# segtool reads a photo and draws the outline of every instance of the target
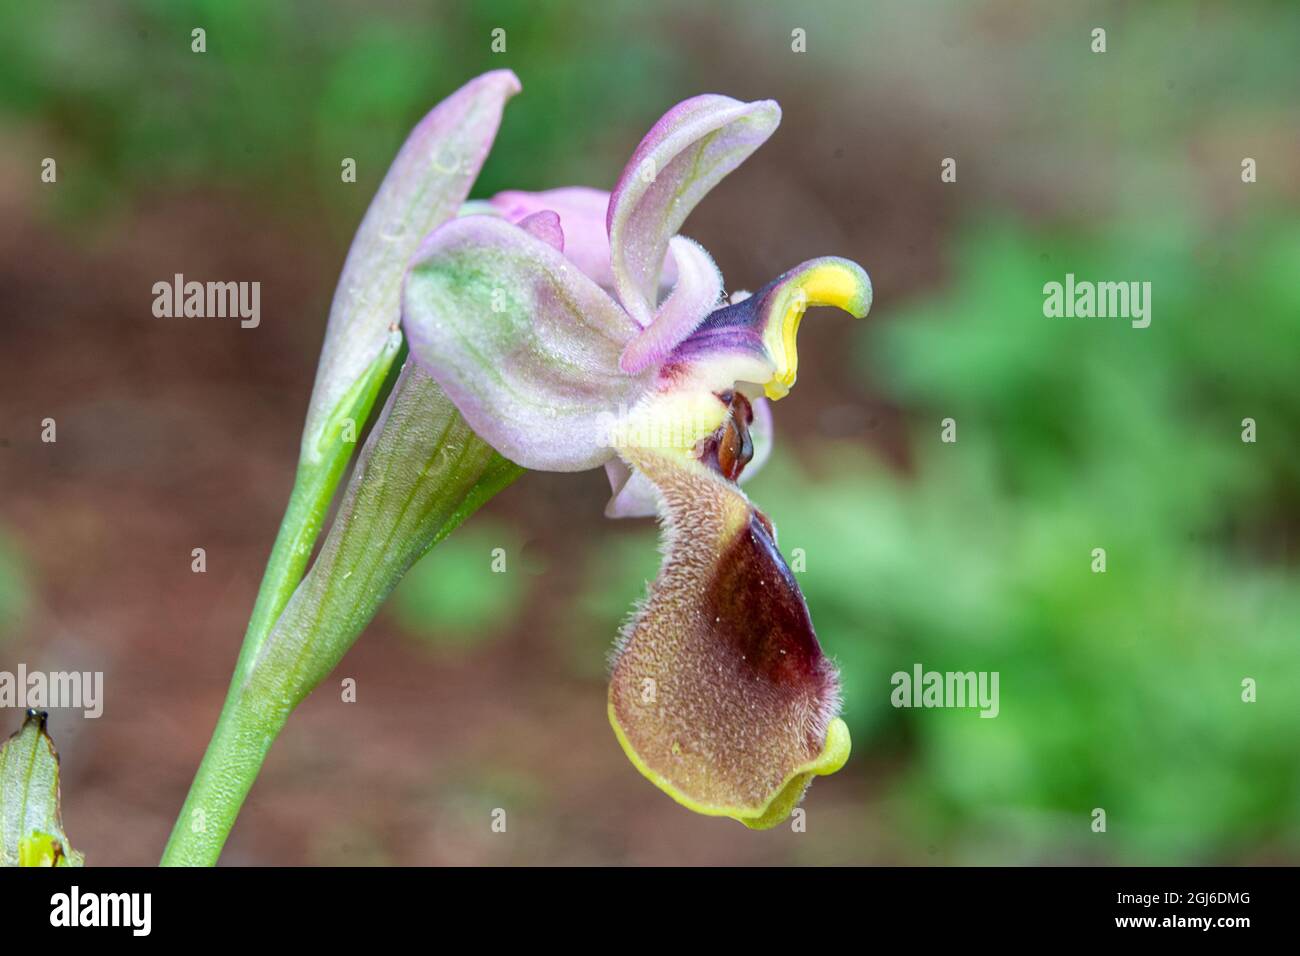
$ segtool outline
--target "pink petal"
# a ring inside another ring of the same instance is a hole
[[[669,243],[672,257],[677,267],[677,282],[672,292],[655,314],[652,322],[630,343],[620,358],[620,367],[629,374],[635,375],[652,366],[660,364],[678,344],[688,337],[715,308],[723,293],[723,278],[712,258],[698,243],[681,236],[674,236]]]
[[[608,237],[605,228],[605,217],[609,199],[608,192],[584,187],[564,187],[540,192],[506,191],[492,197],[490,204],[498,213],[511,222],[518,222],[542,210],[552,210],[558,214],[566,242],[565,254],[582,272],[604,288],[613,290],[613,276],[610,264]]]
[[[599,466],[611,457],[611,436],[620,415],[642,396],[652,374],[629,377],[618,368],[618,357],[639,328],[616,303],[557,250],[522,229],[493,216],[465,216],[447,223],[428,237],[412,262],[403,297],[403,322],[413,356],[443,388],[475,431],[505,457],[529,469],[575,471]]]
[[[632,470],[620,458],[614,458],[604,464],[611,487],[611,496],[604,513],[608,518],[635,518],[652,517],[657,513],[658,497],[653,485],[641,474]]]
[[[744,103],[725,96],[706,94],[679,103],[662,117],[639,144],[610,197],[607,221],[614,282],[623,305],[643,325],[648,325],[656,309],[660,270],[669,241],[698,202],[772,134],[780,120],[780,108],[773,100]]]
[[[551,246],[559,252],[563,253],[565,249],[565,235],[562,228],[559,215],[551,210],[542,210],[526,217],[517,223],[520,228]]]

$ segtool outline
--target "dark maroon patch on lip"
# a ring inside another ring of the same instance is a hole
[[[810,679],[833,680],[833,673],[819,646],[803,596],[792,574],[776,546],[763,516],[754,510],[747,525],[723,555],[705,600],[705,610],[715,616],[714,633],[737,649],[748,666],[774,684],[806,688]]]

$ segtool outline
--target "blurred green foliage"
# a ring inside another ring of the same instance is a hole
[[[20,555],[7,535],[0,533],[0,643],[16,633],[26,614],[29,601],[29,580]]]
[[[636,111],[651,119],[663,106],[661,75],[683,80],[679,55],[647,31],[629,29],[638,20],[635,5],[622,0],[591,5],[580,0],[441,2],[375,12],[369,5],[334,0],[264,3],[259,0],[149,0],[99,5],[55,0],[0,5],[0,112],[37,124],[63,151],[60,198],[69,214],[146,188],[189,187],[196,183],[247,187],[288,200],[322,201],[350,231],[405,136],[423,114],[470,78],[487,69],[509,67],[520,75],[525,92],[510,108],[475,195],[489,195],[503,188],[540,188],[578,182],[609,188],[630,144],[601,142],[602,117]],[[338,190],[342,158],[357,160],[357,186]],[[492,30],[506,29],[506,52],[491,54]],[[191,30],[206,30],[206,53],[191,52]],[[624,37],[617,46],[602,41],[609,34]]]
[[[1293,344],[1300,343],[1300,227],[1280,221],[1198,240],[1173,231],[1061,237],[998,222],[980,222],[960,242],[953,288],[862,332],[862,359],[914,415],[909,474],[893,472],[854,446],[821,447],[796,467],[787,453],[754,482],[753,495],[777,520],[783,549],[805,548],[808,570],[800,578],[824,644],[842,665],[848,718],[863,751],[905,738],[915,751],[893,792],[918,841],[946,846],[949,862],[1010,862],[1068,858],[1163,862],[1234,859],[1300,850],[1300,656],[1295,652],[1300,600],[1293,529],[1300,515],[1296,453],[1300,422]],[[1042,314],[1042,286],[1068,271],[1082,278],[1149,279],[1153,284],[1151,328],[1134,330],[1124,319],[1048,319]],[[892,709],[890,675],[918,662],[933,670],[1001,672],[1001,714],[981,720],[974,711]],[[1108,835],[1090,833],[1091,810],[1107,811]],[[957,420],[957,443],[940,442],[940,421]],[[1258,421],[1258,443],[1243,443],[1241,419]],[[1242,702],[1243,678],[1258,682],[1258,703]],[[1107,551],[1106,573],[1091,571],[1095,546]]]
[[[433,549],[411,569],[393,594],[388,607],[404,630],[440,649],[468,648],[485,642],[509,627],[516,617],[528,593],[528,576],[519,564],[521,552],[518,537],[510,529],[483,517],[459,529]]]
[[[568,609],[563,646],[570,668],[576,673],[595,679],[603,679],[609,673],[606,664],[616,635],[624,621],[631,615],[634,602],[644,596],[647,584],[655,579],[661,559],[657,544],[657,532],[650,521],[620,521],[612,524],[588,555],[582,577],[583,585]]]

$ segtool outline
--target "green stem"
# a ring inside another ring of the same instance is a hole
[[[300,467],[287,507],[266,567],[231,683],[231,694],[242,683],[250,666],[303,576],[322,524],[348,459],[340,454],[329,463],[332,467]]]
[[[290,498],[266,567],[233,676],[228,700],[243,682],[252,663],[302,578],[337,488],[355,449],[355,437],[370,415],[396,359],[405,349],[400,333],[393,333],[373,363],[342,399],[319,436],[306,436]]]
[[[163,865],[213,865],[265,755],[288,716],[258,709],[243,690],[254,661],[303,577],[322,524],[350,455],[334,454],[323,467],[302,462],[262,580],[223,708],[161,861]],[[248,781],[240,793],[217,794],[223,781]]]
[[[295,707],[336,666],[409,567],[479,507],[523,472],[479,440],[433,381],[408,362],[361,455],[336,520],[314,566],[287,602],[272,629],[255,646],[246,641],[231,691],[163,856],[162,865],[214,865],[269,749]]]
[[[338,486],[355,449],[354,437],[370,414],[404,345],[400,333],[393,333],[369,368],[346,394],[318,436],[305,435],[293,489],[265,570],[223,709],[176,827],[186,826],[201,830],[207,826],[205,804],[193,801],[200,780],[210,780],[214,774],[230,773],[237,777],[239,771],[223,769],[246,763],[245,772],[255,774],[270,743],[260,744],[262,734],[248,726],[249,711],[242,694],[250,669],[301,580]],[[224,824],[225,833],[234,822],[233,812]],[[264,716],[256,726],[271,726]]]

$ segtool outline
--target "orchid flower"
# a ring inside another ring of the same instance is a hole
[[[775,101],[745,103],[717,94],[687,99],[662,116],[637,147],[611,194],[585,189],[503,194],[432,231],[412,259],[402,296],[403,323],[413,357],[443,389],[472,429],[502,456],[528,469],[576,471],[605,466],[612,484],[611,517],[657,513],[662,523],[662,566],[622,632],[613,656],[607,709],[616,737],[637,769],[680,803],[702,814],[732,817],[756,829],[774,826],[788,816],[814,776],[836,772],[848,758],[849,736],[841,718],[837,673],[820,648],[800,589],[777,548],[775,528],[737,485],[769,442],[768,400],[784,398],[797,379],[796,333],[808,306],[834,306],[863,318],[873,294],[866,271],[849,260],[825,256],[802,263],[748,296],[724,297],[723,278],[707,251],[677,231],[700,200],[774,132],[781,114]]]

